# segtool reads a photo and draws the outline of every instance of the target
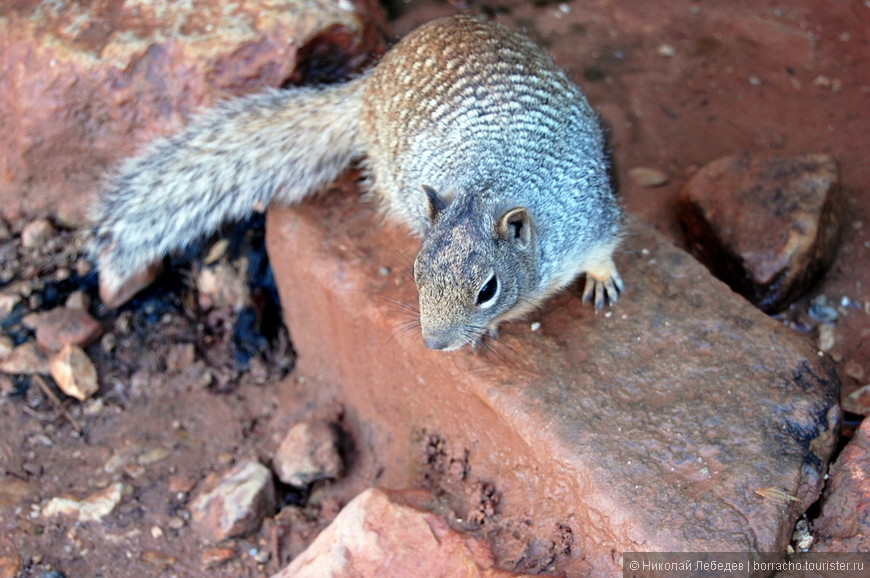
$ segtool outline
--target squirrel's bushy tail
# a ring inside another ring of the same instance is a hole
[[[139,155],[124,162],[93,209],[94,244],[91,249],[100,269],[101,286],[114,290],[169,253],[217,230],[225,221],[246,217],[259,208],[264,209],[275,197],[288,204],[300,200],[336,178],[354,158],[363,155],[359,134],[365,76],[342,85],[284,90],[274,90],[226,102],[198,116],[178,135],[156,140]]]

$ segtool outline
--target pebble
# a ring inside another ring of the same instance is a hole
[[[12,238],[12,234],[6,222],[0,217],[0,242],[8,240]]]
[[[23,299],[20,295],[13,293],[0,293],[0,320],[4,320]]]
[[[628,172],[629,177],[635,185],[646,188],[653,188],[665,185],[669,179],[668,175],[664,172],[655,168],[638,166],[631,168]]]
[[[74,345],[80,347],[86,347],[97,340],[103,333],[102,325],[84,310],[58,307],[47,312],[33,313],[26,316],[23,321],[26,326],[35,330],[37,342],[44,348],[51,351],[55,351],[66,345]]]
[[[335,478],[343,471],[343,462],[338,449],[339,441],[337,429],[330,423],[323,421],[307,421],[292,426],[283,439],[273,459],[273,468],[281,481],[295,487],[304,487],[315,481],[323,479]]]
[[[657,54],[662,57],[669,58],[675,56],[676,52],[675,48],[671,45],[666,43],[662,43],[657,48]]]
[[[4,335],[0,335],[0,359],[6,358],[11,354],[15,347],[12,339]]]
[[[242,258],[232,263],[222,262],[203,268],[197,273],[195,281],[199,296],[200,306],[206,309],[213,307],[228,307],[237,312],[251,304],[251,298],[247,272],[248,264],[247,259]]]
[[[113,309],[119,307],[131,299],[142,290],[150,285],[159,276],[162,271],[162,263],[156,263],[151,265],[141,272],[127,279],[119,287],[111,287],[105,283],[103,278],[100,278],[99,295],[101,300],[106,307]]]
[[[853,413],[866,416],[870,414],[870,385],[864,385],[844,398],[842,405],[844,410]]]
[[[21,243],[24,248],[32,249],[41,246],[50,238],[56,234],[56,230],[47,219],[37,219],[27,224],[21,232]]]
[[[48,518],[60,515],[67,515],[75,518],[80,522],[98,521],[112,512],[122,500],[123,496],[131,491],[130,487],[125,484],[118,482],[81,500],[61,497],[56,497],[49,500],[42,509],[42,516]]]
[[[8,374],[21,375],[26,375],[43,374],[48,373],[47,368],[48,359],[44,353],[40,350],[35,342],[27,342],[18,346],[2,361],[0,361],[0,371]]]
[[[212,547],[204,549],[200,559],[202,569],[212,569],[225,563],[232,559],[236,556],[234,547],[224,546],[226,547]]]
[[[274,514],[276,506],[276,495],[271,473],[268,468],[255,460],[241,462],[217,479],[191,501],[190,507],[192,527],[200,537],[211,543],[216,543],[229,538],[245,535],[259,528],[265,516]]]
[[[814,301],[808,309],[808,315],[815,320],[824,323],[831,323],[835,321],[839,318],[839,313],[837,309],[823,302]]]
[[[60,390],[69,396],[84,402],[98,392],[99,388],[96,369],[87,354],[80,348],[74,345],[65,345],[59,352],[52,357],[49,363],[49,370]]]
[[[176,564],[179,561],[173,556],[164,554],[160,552],[152,550],[147,550],[142,553],[141,558],[142,561],[154,566],[164,569],[164,570]]]
[[[860,364],[854,360],[850,360],[844,364],[843,371],[845,375],[857,381],[863,380],[865,373],[864,367]]]
[[[90,306],[90,298],[86,293],[80,290],[78,290],[71,293],[65,302],[65,306],[67,309],[74,310],[87,311]]]
[[[835,326],[829,323],[824,323],[819,325],[818,330],[818,349],[823,352],[830,352],[834,346],[836,341]]]

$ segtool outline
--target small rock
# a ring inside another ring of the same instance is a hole
[[[84,291],[78,290],[70,294],[65,303],[66,309],[75,310],[87,311],[90,306],[90,298]]]
[[[229,307],[234,311],[238,311],[250,305],[251,299],[249,284],[247,276],[248,262],[244,257],[234,262],[222,261],[199,270],[195,280],[199,295],[200,303],[203,308],[218,307]]]
[[[66,345],[52,357],[49,363],[50,372],[60,390],[69,396],[84,401],[96,394],[99,389],[96,369],[87,354],[80,348],[74,345]]]
[[[842,406],[844,411],[866,416],[870,415],[870,385],[865,385],[851,393],[842,400]]]
[[[45,219],[37,219],[26,225],[21,233],[21,240],[22,246],[29,249],[36,248],[43,245],[47,240],[57,233],[49,221]]]
[[[100,323],[83,310],[64,307],[59,307],[49,311],[27,315],[24,320],[25,325],[35,330],[37,342],[44,348],[50,351],[55,351],[66,345],[74,345],[80,347],[86,347],[97,340],[102,335],[103,329]]]
[[[236,555],[234,547],[210,547],[203,550],[200,560],[201,569],[206,570],[212,569],[225,563],[233,559]]]
[[[318,535],[311,545],[273,578],[285,578],[377,576],[383,578],[414,576],[448,576],[506,578],[518,575],[496,569],[490,545],[483,540],[454,531],[444,519],[411,504],[428,499],[411,492],[388,492],[378,489],[367,489],[347,504],[329,526]]]
[[[8,226],[8,225],[4,219],[0,218],[0,242],[8,240],[12,238],[12,234]]]
[[[12,393],[16,390],[16,386],[12,379],[8,376],[4,374],[0,374],[0,396],[8,395]]]
[[[5,319],[22,300],[21,296],[15,293],[0,293],[0,320]]]
[[[653,188],[665,185],[669,179],[668,175],[662,171],[658,169],[647,167],[633,167],[628,172],[629,177],[635,185],[646,188]]]
[[[863,380],[865,373],[864,367],[861,364],[854,360],[849,360],[844,364],[843,371],[845,375],[859,382]]]
[[[131,489],[122,483],[118,482],[82,500],[68,498],[56,497],[49,500],[42,509],[42,515],[47,518],[59,515],[67,515],[75,518],[80,522],[97,521],[110,514],[121,501],[124,495]]]
[[[99,279],[99,293],[100,299],[106,307],[113,309],[119,307],[131,299],[142,290],[150,285],[158,277],[162,270],[162,263],[157,263],[151,265],[138,274],[124,280],[123,283],[117,286],[109,282],[101,275]]]
[[[8,374],[21,375],[46,374],[47,370],[48,360],[45,354],[40,350],[35,342],[27,342],[16,347],[4,360],[0,361],[0,371]]]
[[[13,351],[15,347],[12,339],[4,335],[0,335],[0,359],[3,359],[9,356]]]
[[[175,565],[179,561],[173,556],[152,550],[146,550],[141,555],[141,560],[159,569],[164,571]]]
[[[816,540],[813,550],[817,552],[870,552],[870,478],[867,474],[870,469],[870,420],[864,420],[853,439],[847,445],[830,469],[828,483],[821,501],[821,513],[813,523],[813,530]]]
[[[195,531],[204,539],[212,543],[216,543],[231,537],[241,536],[257,529],[266,515],[272,514],[276,506],[276,498],[271,472],[257,461],[246,461],[238,464],[218,479],[215,485],[198,494],[190,504],[191,524]]]
[[[781,310],[812,287],[826,271],[834,259],[840,236],[839,191],[839,173],[835,160],[827,155],[761,156],[737,155],[713,161],[693,175],[680,194],[680,218],[694,254],[717,276],[765,312],[774,313]]]
[[[828,323],[823,323],[818,326],[818,349],[823,352],[830,352],[836,343],[836,325]]]
[[[297,487],[304,487],[317,480],[337,477],[343,469],[343,463],[338,450],[339,441],[337,429],[331,424],[321,421],[312,421],[295,424],[283,439],[273,459],[273,466],[280,480],[285,483]]]
[[[675,48],[671,44],[662,43],[657,48],[657,55],[668,58],[675,56],[676,52]]]

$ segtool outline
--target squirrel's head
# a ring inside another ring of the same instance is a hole
[[[420,319],[424,343],[431,350],[454,350],[470,343],[476,343],[517,308],[523,309],[523,299],[534,287],[537,280],[535,226],[530,212],[524,207],[499,208],[490,206],[482,196],[461,195],[448,205],[431,189],[426,187],[431,224],[414,265],[414,276],[418,288]]]

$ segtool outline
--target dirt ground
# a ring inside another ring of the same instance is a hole
[[[334,515],[340,505],[316,501],[310,494],[279,487],[280,499],[292,507],[253,536],[216,545],[203,544],[190,528],[188,507],[192,489],[208,474],[248,457],[268,463],[287,421],[287,404],[311,402],[304,378],[292,375],[293,353],[279,316],[263,247],[262,219],[231,230],[229,247],[217,263],[230,263],[252,283],[250,300],[239,310],[196,288],[198,256],[208,252],[213,243],[204,243],[176,261],[159,283],[119,311],[106,311],[95,300],[95,276],[84,259],[80,234],[57,225],[57,232],[40,248],[28,249],[21,245],[21,229],[41,215],[21,215],[9,221],[10,237],[0,241],[0,289],[14,288],[26,297],[0,325],[0,332],[18,344],[33,338],[22,322],[27,313],[55,308],[79,290],[90,296],[90,312],[104,325],[104,336],[85,350],[97,366],[101,391],[85,403],[62,397],[47,377],[0,376],[0,577],[149,576],[261,576],[276,571]],[[838,312],[829,353],[839,370],[846,394],[870,382],[870,224],[868,106],[870,102],[870,3],[861,1],[819,2],[616,2],[560,3],[545,1],[471,5],[520,28],[546,47],[584,89],[609,125],[627,209],[655,225],[678,244],[684,244],[675,209],[676,195],[690,173],[707,162],[734,152],[828,152],[840,162],[846,220],[838,260],[820,286],[781,316],[809,339],[819,340],[818,327],[807,314],[810,302],[820,296]],[[119,481],[125,495],[118,508],[97,524],[43,517],[41,508],[50,497],[97,495]],[[400,34],[433,17],[456,12],[456,4],[412,1],[395,6],[395,31]],[[627,176],[633,167],[651,167],[667,175],[667,184],[649,189]],[[845,442],[861,417],[849,413],[843,433]]]

